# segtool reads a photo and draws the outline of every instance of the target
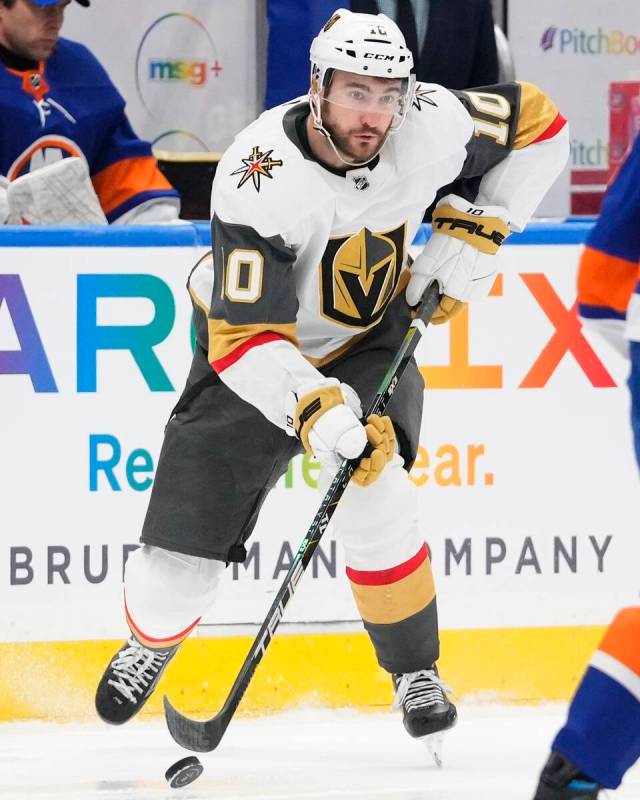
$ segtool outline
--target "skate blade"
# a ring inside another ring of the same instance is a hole
[[[444,736],[442,733],[435,733],[423,737],[419,740],[424,743],[438,768],[442,768],[443,764],[443,757],[442,759]]]

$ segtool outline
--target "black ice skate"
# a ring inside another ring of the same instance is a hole
[[[112,724],[122,724],[138,713],[154,690],[165,668],[178,649],[179,644],[164,650],[149,649],[141,644],[132,635],[108,665],[97,688],[95,704],[97,712],[103,721]]]
[[[601,787],[591,779],[586,776],[564,756],[556,752],[552,752],[542,771],[534,800],[597,800]]]
[[[437,668],[433,666],[432,668],[404,674],[394,674],[393,679],[396,690],[393,709],[402,708],[404,727],[412,737],[422,739],[427,746],[438,766],[442,766],[442,741],[444,731],[454,726],[457,720],[457,709],[450,701],[445,693],[448,689],[438,676]]]

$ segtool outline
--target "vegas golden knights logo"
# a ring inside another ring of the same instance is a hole
[[[329,240],[321,262],[321,303],[323,316],[343,324],[356,327],[368,327],[379,320],[392,297],[400,275],[405,255],[405,223],[394,230],[382,233],[372,232],[367,227],[350,236],[333,238]]]

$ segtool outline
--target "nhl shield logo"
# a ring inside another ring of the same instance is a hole
[[[363,191],[369,188],[370,184],[368,178],[364,175],[360,175],[362,176],[357,176],[353,177],[354,185],[356,190]]]

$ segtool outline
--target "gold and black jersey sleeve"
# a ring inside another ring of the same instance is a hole
[[[296,322],[298,304],[292,272],[296,254],[284,243],[281,236],[264,237],[249,226],[224,222],[215,213],[212,222],[213,253],[208,256],[208,261],[213,267],[210,301],[196,292],[192,273],[189,284],[189,289],[194,307],[197,340],[209,355],[209,360],[216,371],[222,370],[250,347],[275,338],[286,339],[297,347]],[[197,285],[202,289],[208,282],[200,280]]]
[[[465,180],[481,177],[507,157],[512,150],[517,150],[555,135],[565,122],[554,103],[543,91],[533,84],[525,82],[514,82],[453,92],[464,106],[474,120],[475,132],[467,145],[467,155],[459,179]]]

